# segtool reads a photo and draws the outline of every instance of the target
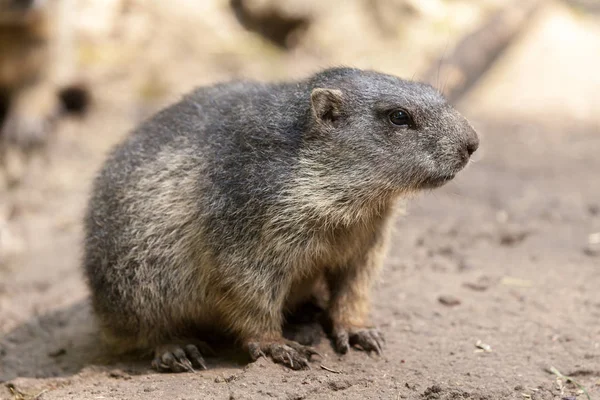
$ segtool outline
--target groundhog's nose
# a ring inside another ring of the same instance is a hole
[[[473,153],[478,149],[479,145],[479,141],[478,136],[473,129],[469,129],[463,138],[462,147],[460,150],[461,158],[464,164],[468,163],[469,160]]]
[[[476,137],[473,139],[471,139],[467,142],[466,149],[470,157],[478,148],[479,146],[479,141]]]
[[[478,149],[479,145],[479,139],[477,134],[475,130],[468,124],[464,133],[464,138],[465,148],[467,159]]]

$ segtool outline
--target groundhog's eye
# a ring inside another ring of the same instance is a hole
[[[388,116],[391,123],[398,126],[408,126],[412,125],[412,120],[410,116],[406,111],[402,110],[395,110],[391,112],[390,112]]]

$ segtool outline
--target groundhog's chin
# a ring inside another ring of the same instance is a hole
[[[455,174],[449,174],[445,175],[441,175],[433,177],[428,178],[424,181],[421,184],[420,188],[423,189],[432,189],[440,187],[444,185],[453,179],[457,175]]]

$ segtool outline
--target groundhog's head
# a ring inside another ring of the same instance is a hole
[[[311,80],[311,100],[313,124],[312,133],[325,139],[329,152],[335,151],[341,162],[355,167],[349,171],[349,179],[353,174],[362,180],[369,175],[369,183],[384,185],[393,190],[408,190],[434,188],[440,186],[454,178],[457,173],[466,166],[472,154],[477,150],[479,142],[476,133],[465,118],[449,105],[441,94],[429,85],[403,80],[399,78],[374,72],[343,68],[326,70]]]

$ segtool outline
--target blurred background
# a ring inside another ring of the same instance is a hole
[[[472,121],[483,142],[467,172],[448,187],[417,200],[403,225],[387,265],[394,274],[378,295],[379,322],[393,314],[405,328],[445,313],[449,306],[436,296],[457,295],[464,314],[452,314],[432,332],[441,347],[475,339],[462,330],[450,334],[444,324],[468,326],[469,315],[492,321],[526,335],[546,326],[544,353],[555,362],[578,355],[565,369],[589,364],[591,373],[584,377],[588,390],[600,393],[600,299],[598,295],[600,251],[600,2],[595,0],[195,0],[0,0],[0,257],[0,383],[20,377],[41,378],[77,374],[85,365],[71,349],[86,345],[76,340],[90,315],[84,300],[87,295],[78,266],[81,249],[81,219],[92,179],[109,149],[140,121],[197,86],[237,78],[273,81],[302,78],[325,67],[341,65],[374,69],[406,78],[426,81],[439,89]],[[487,378],[491,394],[523,383],[485,375],[464,379],[464,373],[442,365],[437,376],[449,375],[445,382],[463,379],[475,389]],[[532,385],[548,384],[548,399],[560,395],[552,377],[536,366],[523,380]],[[34,379],[5,390],[9,399],[48,384]],[[556,348],[565,320],[579,348]],[[531,350],[504,332],[509,358]],[[403,314],[391,306],[412,297],[414,314]],[[419,365],[411,374],[422,393],[435,378],[419,378]],[[512,315],[530,315],[507,321],[488,315],[489,310],[507,311]],[[492,323],[471,329],[484,335],[499,328]],[[515,373],[500,359],[488,368]],[[497,287],[492,297],[471,299],[474,294]],[[416,348],[396,347],[405,359]],[[387,394],[387,381],[376,381],[375,386]],[[563,381],[562,393],[579,393]],[[532,359],[524,357],[518,365],[529,366]],[[421,289],[424,285],[432,290],[428,299]],[[478,365],[476,360],[463,360],[463,365]],[[87,398],[74,388],[74,398]],[[527,323],[537,320],[534,330]]]

